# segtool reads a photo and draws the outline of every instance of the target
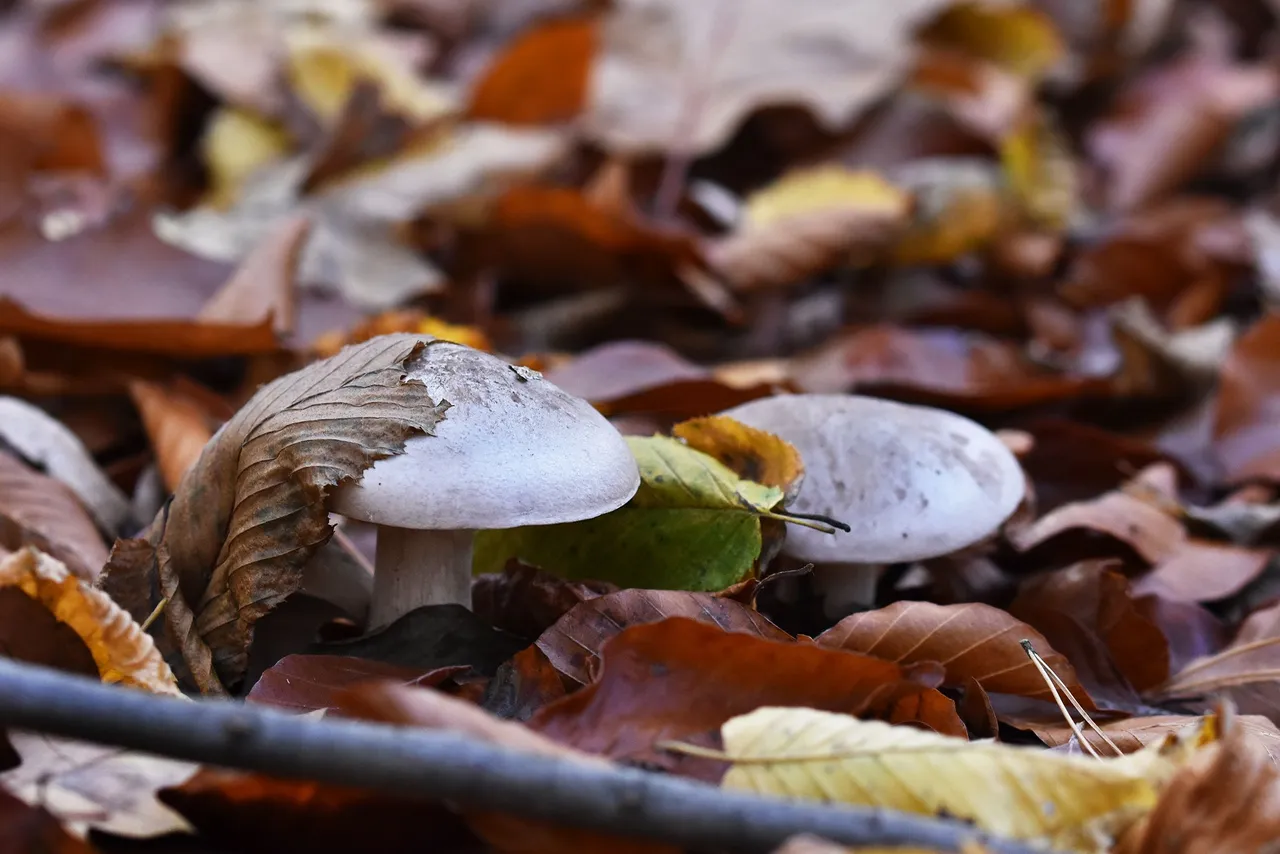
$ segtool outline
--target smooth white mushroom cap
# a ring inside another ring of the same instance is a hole
[[[993,534],[1018,506],[1024,495],[1024,474],[1015,457],[994,434],[967,418],[943,410],[854,395],[797,394],[776,396],[752,401],[721,413],[748,425],[777,435],[797,447],[806,468],[796,500],[788,506],[793,512],[825,514],[848,524],[852,532],[832,535],[790,524],[783,551],[797,559],[823,563],[894,563],[941,556],[973,544]]]
[[[432,435],[418,435],[407,440],[404,453],[377,461],[359,481],[336,489],[329,506],[333,512],[372,523],[410,529],[477,530],[560,523],[595,517],[620,507],[637,491],[640,479],[636,461],[620,433],[586,401],[570,395],[528,369],[518,369],[491,354],[449,342],[432,341],[407,366],[407,378],[424,382],[432,399],[451,403]],[[429,336],[408,334],[404,340],[430,340]]]

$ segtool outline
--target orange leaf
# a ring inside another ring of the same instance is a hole
[[[585,104],[590,70],[598,45],[598,20],[593,16],[548,21],[529,29],[513,40],[489,67],[476,84],[466,115],[472,119],[496,121],[516,125],[541,125],[568,121],[577,116]]]

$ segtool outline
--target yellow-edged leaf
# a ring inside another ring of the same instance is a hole
[[[723,779],[723,787],[788,797],[804,797],[933,815],[944,813],[1008,838],[1042,841],[1067,850],[1106,852],[1108,841],[1154,807],[1161,787],[1197,749],[1217,738],[1216,719],[1206,718],[1180,738],[1170,739],[1122,757],[1101,760],[993,743],[975,743],[919,729],[808,709],[766,707],[728,721],[721,729],[726,753],[733,765]]]
[[[936,18],[921,34],[922,39],[929,43],[960,50],[973,56],[990,61],[1006,70],[1032,81],[1038,81],[1066,55],[1066,47],[1052,20],[1046,13],[1030,4],[1001,6],[987,3],[967,2],[956,4]]]
[[[779,436],[747,425],[723,415],[690,419],[673,426],[672,434],[692,448],[715,458],[742,478],[782,489],[789,498],[797,491],[804,475],[804,464],[797,449]]]

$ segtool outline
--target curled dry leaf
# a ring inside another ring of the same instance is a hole
[[[939,731],[963,737],[966,732],[952,702],[930,686],[937,683],[937,667],[906,668],[878,658],[820,647],[810,643],[772,640],[740,632],[726,632],[716,626],[679,616],[628,628],[603,644],[600,677],[589,686],[541,709],[529,722],[534,729],[560,742],[616,759],[648,762],[691,776],[718,780],[721,763],[662,751],[660,743],[668,739],[715,747],[720,726],[732,717],[766,705],[806,706],[904,723],[917,722]]]
[[[300,587],[303,566],[331,534],[325,502],[329,490],[340,481],[358,477],[375,461],[401,452],[408,437],[431,432],[449,405],[431,400],[423,384],[405,382],[406,366],[429,343],[396,337],[361,343],[264,386],[216,435],[183,479],[167,512],[158,517],[146,534],[158,552],[158,577],[149,582],[170,599],[164,613],[166,627],[194,684],[206,693],[222,693],[242,677],[255,622]]]
[[[80,578],[91,581],[96,578],[107,561],[107,549],[94,523],[70,489],[59,481],[31,469],[10,455],[0,451],[0,545],[14,551],[28,544],[42,549],[64,563]]]
[[[210,412],[201,395],[185,394],[173,384],[163,385],[142,380],[135,380],[129,383],[129,393],[144,425],[166,489],[171,492],[176,490],[183,476],[196,462],[221,421]]]
[[[1072,851],[1107,852],[1108,842],[1154,806],[1161,788],[1212,736],[1196,732],[1171,745],[1160,744],[1128,756],[1102,760],[1061,755],[1033,748],[971,743],[943,735],[811,709],[763,708],[726,722],[722,730],[725,752],[734,762],[721,784],[726,788],[790,797],[803,797],[935,815],[944,813],[1008,838],[1038,841]],[[1009,808],[1015,802],[1034,804],[1036,808]]]
[[[1018,551],[1027,552],[1063,537],[1074,530],[1104,534],[1128,546],[1143,560],[1153,565],[1172,558],[1186,539],[1186,534],[1180,522],[1152,503],[1125,492],[1113,491],[1092,500],[1066,504],[1050,512],[1029,526],[1010,533],[1010,542]]]
[[[740,291],[797,283],[839,265],[872,259],[888,245],[906,225],[910,211],[910,196],[875,173],[852,171],[836,164],[802,170],[788,175],[746,199],[742,221],[732,234],[713,240],[707,247],[708,264]]]
[[[146,690],[156,693],[180,696],[173,674],[150,638],[132,618],[105,594],[72,575],[63,564],[34,549],[25,548],[0,560],[0,589],[14,587],[42,605],[61,623],[71,628],[89,651],[102,681]],[[21,632],[22,626],[6,625],[3,630]]]
[[[628,589],[590,600],[574,607],[538,638],[536,645],[562,675],[580,684],[589,684],[598,672],[598,656],[605,643],[630,626],[660,621],[672,617],[684,617],[709,623],[725,631],[746,633],[770,640],[787,641],[792,638],[753,609],[713,594],[679,591]]]
[[[1235,643],[1219,653],[1193,661],[1152,692],[1155,698],[1177,698],[1202,696],[1248,686],[1266,686],[1280,678],[1280,636],[1271,635]]]
[[[1070,662],[1051,647],[1049,641],[1031,626],[997,608],[979,603],[942,606],[928,602],[904,601],[876,610],[854,614],[844,619],[815,639],[819,645],[870,655],[905,665],[935,660],[946,668],[946,684],[959,687],[972,678],[986,690],[1049,700],[1052,696],[1043,678],[1020,643],[1024,640],[1031,641],[1039,654],[1087,708],[1092,703],[1077,679]]]
[[[65,484],[76,496],[104,532],[113,535],[130,520],[131,511],[127,499],[117,486],[102,472],[88,450],[76,435],[59,421],[33,405],[17,398],[0,397],[0,438],[31,464],[38,466],[47,474]]]

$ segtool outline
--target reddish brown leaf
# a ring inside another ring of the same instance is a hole
[[[797,359],[792,370],[795,381],[807,393],[855,392],[890,397],[947,408],[963,408],[996,411],[1018,409],[1100,393],[1105,387],[1104,381],[1056,374],[1034,364],[1015,345],[984,336],[951,330],[913,330],[891,326],[877,326],[852,331]]]
[[[529,722],[534,729],[563,743],[620,760],[649,762],[686,775],[718,780],[724,764],[662,751],[657,744],[670,739],[709,747],[718,745],[720,726],[730,718],[763,706],[801,706],[882,719],[895,723],[919,722],[940,732],[964,737],[966,731],[952,703],[931,687],[938,675],[934,666],[904,668],[890,661],[801,642],[769,640],[677,616],[660,622],[630,627],[603,644],[600,678],[588,687],[542,709]]]
[[[1165,682],[1169,673],[1168,644],[1160,628],[1146,617],[1132,599],[1127,578],[1110,570],[1104,561],[1089,561],[1025,581],[1009,611],[1038,629],[1074,664],[1081,680],[1095,697],[1115,699],[1118,692],[1128,700],[1129,686],[1141,692]]]
[[[85,841],[72,835],[60,825],[57,819],[43,807],[31,806],[0,787],[0,851],[16,854],[93,854],[98,850]]]
[[[685,617],[713,624],[723,631],[748,633],[770,640],[789,641],[791,636],[776,627],[759,613],[736,602],[707,593],[637,589],[629,589],[587,601],[573,608],[539,638],[536,645],[566,678],[581,684],[592,681],[598,661],[597,657],[607,641],[630,626],[660,621],[670,617]]]
[[[340,704],[340,696],[344,691],[365,681],[395,680],[403,684],[421,687],[433,687],[455,673],[467,670],[467,666],[438,668],[430,671],[399,666],[374,660],[332,655],[296,655],[288,655],[263,673],[246,697],[247,701],[303,712],[326,709],[341,716],[347,712]]]
[[[595,57],[598,38],[598,22],[595,16],[548,21],[527,30],[510,42],[475,84],[466,113],[469,118],[518,125],[541,125],[569,121],[578,115],[585,103],[591,65]]]
[[[290,780],[215,768],[204,768],[183,785],[160,790],[158,800],[180,813],[208,840],[233,850],[276,854],[288,850],[341,854],[362,850],[395,851],[421,847],[425,828],[433,845],[444,851],[463,850],[477,844],[461,819],[440,804],[358,788],[339,787],[307,781]]]
[[[1264,315],[1237,340],[1222,370],[1216,417],[1213,424],[1214,450],[1228,482],[1251,478],[1280,480],[1280,436],[1274,428],[1280,417],[1280,314],[1270,313]]]
[[[14,551],[25,545],[34,546],[63,562],[77,576],[88,581],[95,580],[107,562],[108,551],[93,521],[72,492],[62,483],[30,468],[8,454],[0,452],[0,546]]]
[[[616,586],[605,582],[566,580],[512,559],[501,574],[484,574],[472,579],[472,610],[494,627],[524,638],[536,639],[574,607],[586,601],[618,591]]]
[[[979,603],[942,606],[927,602],[902,601],[880,609],[851,615],[815,639],[819,645],[870,655],[905,665],[935,660],[946,668],[946,684],[960,687],[972,679],[988,691],[1049,699],[1053,696],[1020,642],[1028,639],[1079,699],[1088,705],[1088,697],[1067,660],[1050,646],[1050,642],[1034,628],[998,608]]]
[[[1168,643],[1170,672],[1175,673],[1197,658],[1215,654],[1226,645],[1228,633],[1222,621],[1204,607],[1195,603],[1169,600],[1159,596],[1145,595],[1135,599],[1135,605],[1146,618],[1160,628]]]
[[[537,646],[529,646],[501,665],[486,689],[483,704],[486,709],[502,718],[523,721],[545,705],[566,695],[566,682],[544,653]]]
[[[165,385],[134,379],[128,385],[129,394],[137,408],[151,444],[166,489],[171,492],[175,490],[186,472],[196,461],[217,428],[231,413],[211,409],[209,398],[216,396],[211,393],[191,393],[195,383],[170,383]],[[228,408],[224,402],[221,409]]]
[[[71,627],[57,619],[49,609],[14,585],[0,588],[0,655],[20,661],[24,661],[99,679],[99,670],[88,647]]]

